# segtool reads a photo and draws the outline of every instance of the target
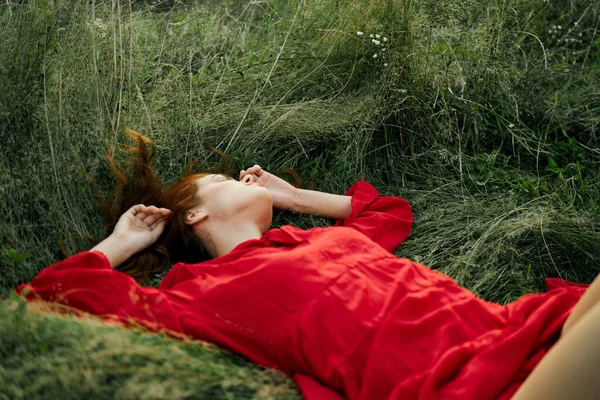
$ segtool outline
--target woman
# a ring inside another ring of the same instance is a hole
[[[600,278],[590,286],[547,278],[548,293],[529,294],[505,306],[482,300],[445,275],[392,253],[410,234],[413,217],[408,201],[396,196],[380,196],[375,188],[363,180],[353,184],[344,196],[300,189],[256,166],[240,172],[239,181],[224,174],[191,174],[164,190],[156,181],[144,143],[152,141],[127,129],[139,144],[135,183],[132,187],[109,157],[124,196],[117,207],[101,206],[105,215],[119,217],[111,223],[112,233],[95,247],[46,268],[28,284],[19,285],[14,291],[28,298],[59,303],[127,324],[135,321],[148,329],[213,342],[266,367],[278,369],[292,376],[307,400],[374,399],[509,399],[593,398],[600,386],[594,378],[599,364]],[[334,226],[304,230],[288,225],[270,230],[273,208],[336,218]],[[140,286],[141,278],[160,269],[160,261],[178,260],[157,288]]]

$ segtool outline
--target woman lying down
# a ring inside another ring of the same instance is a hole
[[[138,142],[137,186],[127,186],[120,175],[124,195],[113,213],[112,233],[94,247],[48,267],[30,282],[14,289],[28,300],[60,303],[125,325],[134,321],[151,330],[212,342],[260,365],[290,374],[307,400],[440,399],[600,399],[600,278],[588,285],[547,277],[548,292],[526,295],[505,306],[481,299],[449,277],[414,261],[394,256],[395,249],[410,235],[413,218],[409,202],[397,196],[379,196],[377,189],[363,180],[354,183],[343,196],[298,188],[255,165],[240,172],[239,180],[224,174],[189,174],[164,189],[156,180],[144,142],[150,140],[133,131],[127,130]],[[336,218],[335,225],[305,230],[289,225],[271,229],[273,208]],[[171,261],[177,261],[157,288],[139,285],[145,277],[169,267]]]

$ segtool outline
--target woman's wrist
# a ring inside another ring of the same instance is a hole
[[[136,252],[128,246],[126,241],[116,235],[112,234],[96,245],[89,251],[97,251],[101,252],[106,256],[110,263],[112,268],[115,268],[121,264]]]
[[[352,210],[351,203],[352,196],[340,195],[304,189],[298,189],[299,191],[294,201],[294,204],[291,210],[296,213],[303,213],[323,216],[335,219],[339,219],[343,220],[349,216]]]

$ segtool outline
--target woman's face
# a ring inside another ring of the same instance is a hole
[[[196,180],[198,190],[197,195],[203,202],[201,207],[213,221],[226,222],[243,222],[251,220],[268,230],[271,224],[273,201],[270,191],[254,182],[255,178],[252,174],[245,176],[241,182],[225,174],[210,174]]]

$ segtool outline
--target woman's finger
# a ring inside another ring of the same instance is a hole
[[[160,209],[155,206],[146,206],[142,204],[139,204],[132,207],[129,211],[139,220],[143,221],[150,216],[156,213],[160,214],[163,213],[170,213],[170,210],[163,208]],[[160,211],[165,210],[167,211]]]
[[[254,167],[250,167],[245,171],[244,176],[248,174],[256,174],[257,170],[256,166],[252,166]]]
[[[154,215],[158,212],[158,208],[154,206],[147,206],[149,207],[145,207],[144,211],[135,216],[146,224],[149,225],[153,223],[160,215],[158,216]]]
[[[147,209],[148,213],[150,214],[154,213],[159,212],[159,210],[156,206],[150,205],[152,206],[148,206]]]
[[[255,179],[258,178],[263,175],[264,171],[258,164],[253,165],[255,166],[250,167],[245,170],[241,170],[240,173],[239,178],[240,182],[245,177],[250,174],[255,176],[254,177]]]
[[[138,204],[133,206],[126,212],[130,212],[130,213],[135,216],[138,213],[142,211],[145,207],[146,206],[142,204]]]
[[[160,208],[152,205],[150,207],[143,204],[136,204],[126,211],[123,216],[127,215],[127,219],[134,225],[140,227],[144,226],[139,224],[143,224],[149,227],[157,226],[157,221],[170,219],[171,210],[163,207]]]
[[[250,169],[252,169],[252,173],[253,173],[259,176],[262,175],[263,172],[261,166],[257,164],[256,164]]]
[[[163,217],[161,215],[153,214],[152,214],[148,216],[143,220],[143,223],[149,226],[150,226]]]
[[[151,229],[154,229],[162,223],[166,223],[166,219],[162,218],[161,218],[155,222],[151,225],[150,226]]]
[[[152,225],[153,224],[158,220],[167,216],[170,212],[170,210],[164,208],[160,208],[153,206],[149,206],[148,209],[148,214],[143,220],[144,223],[148,225]]]

